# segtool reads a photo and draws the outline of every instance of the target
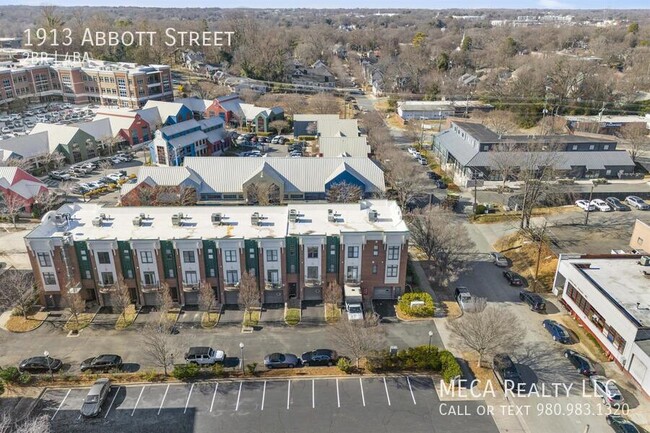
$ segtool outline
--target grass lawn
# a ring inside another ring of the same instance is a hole
[[[261,311],[259,310],[249,310],[244,312],[243,326],[248,327],[254,327],[258,325],[261,318]]]
[[[221,315],[217,312],[204,312],[202,315],[201,322],[201,326],[204,328],[212,328],[216,326],[219,320],[220,316]]]
[[[19,333],[32,331],[38,327],[47,317],[49,313],[32,311],[27,315],[27,318],[24,318],[23,315],[12,315],[7,322],[6,325],[7,330]]]
[[[119,317],[116,322],[115,327],[118,330],[127,328],[129,326],[134,322],[137,316],[137,312],[135,308],[135,305],[131,304],[125,310]]]
[[[171,325],[175,324],[177,321],[180,314],[180,310],[174,309],[172,309],[165,313],[165,320]]]
[[[285,321],[288,325],[293,326],[297,325],[300,321],[300,313],[301,315],[300,309],[296,308],[289,308],[286,310],[285,317]]]
[[[334,304],[326,303],[325,306],[325,320],[329,323],[334,323],[338,321],[341,317],[341,310],[338,306]]]
[[[95,314],[94,312],[85,312],[77,315],[76,319],[71,315],[64,327],[65,331],[79,331],[83,329],[88,326],[91,322]]]

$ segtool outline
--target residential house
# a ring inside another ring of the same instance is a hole
[[[288,206],[250,207],[213,207],[209,206],[179,207],[107,208],[91,203],[68,204],[46,214],[39,225],[25,236],[25,242],[38,289],[40,303],[49,308],[62,308],[65,290],[81,293],[84,299],[106,306],[112,305],[115,284],[122,281],[129,289],[132,302],[146,306],[156,306],[159,290],[169,290],[173,301],[184,306],[198,306],[200,285],[209,284],[221,305],[237,305],[242,273],[247,272],[255,278],[264,304],[323,300],[323,288],[331,282],[337,282],[343,294],[345,285],[359,288],[366,303],[376,299],[396,299],[405,289],[409,233],[399,207],[394,201],[370,200],[352,204],[299,204]]]
[[[291,83],[297,86],[303,86],[307,88],[321,87],[328,88],[334,88],[336,85],[336,81],[335,77],[324,62],[318,60],[309,67],[305,67],[301,62],[294,60],[294,67],[291,73]]]
[[[29,136],[43,132],[47,133],[48,144],[50,153],[57,151],[63,155],[68,163],[76,163],[81,161],[99,156],[99,144],[92,135],[84,131],[78,127],[63,125],[37,123],[32,130]]]
[[[189,102],[198,110],[203,109],[203,117],[207,118],[212,117],[221,117],[228,124],[240,126],[246,126],[251,132],[269,132],[269,124],[274,121],[284,119],[284,110],[280,107],[266,108],[244,103],[237,94],[230,94],[216,99],[212,101],[199,100]]]
[[[0,167],[0,195],[2,195],[2,200],[11,200],[10,196],[17,199],[24,204],[25,212],[30,212],[31,208],[40,193],[45,193],[49,190],[46,185],[38,179],[21,169],[16,167]]]

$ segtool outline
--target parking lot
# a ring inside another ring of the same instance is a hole
[[[153,431],[178,433],[226,431],[249,432],[290,432],[308,429],[312,431],[369,432],[476,432],[487,433],[498,432],[490,416],[459,416],[441,415],[439,409],[440,402],[432,378],[424,376],[266,380],[204,382],[189,384],[160,384],[113,386],[98,417],[94,419],[80,418],[79,409],[89,388],[49,389],[45,391],[31,415],[46,414],[51,416],[54,432],[149,432]],[[467,401],[468,412],[475,414],[480,401]]]

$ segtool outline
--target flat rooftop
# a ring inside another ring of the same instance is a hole
[[[608,296],[643,326],[650,326],[650,277],[645,275],[643,271],[650,273],[650,266],[640,266],[638,258],[582,258],[567,260],[573,265],[577,267],[579,271],[590,279]],[[581,267],[589,264],[589,267]]]
[[[241,239],[283,238],[287,236],[314,235],[336,235],[353,232],[389,232],[404,233],[408,231],[396,202],[385,200],[369,200],[353,204],[294,204],[287,206],[203,206],[181,207],[106,207],[96,204],[66,204],[56,211],[48,212],[42,219],[42,223],[27,235],[25,239],[37,239],[63,236],[64,232],[70,232],[75,241],[96,240],[179,239]],[[56,213],[69,215],[69,223],[56,226],[54,219]],[[212,213],[222,213],[223,225],[213,225],[211,218]],[[172,215],[183,213],[182,226],[172,225]],[[261,224],[253,225],[250,218],[255,211],[262,216]],[[296,223],[289,223],[289,209],[296,209],[298,216]],[[141,214],[146,215],[141,226],[133,225],[133,219]],[[100,226],[93,225],[92,221],[103,213],[106,217]],[[370,210],[376,210],[378,214],[377,221],[371,222],[368,215]],[[327,209],[334,209],[334,221],[330,223]]]

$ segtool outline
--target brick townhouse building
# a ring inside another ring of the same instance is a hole
[[[45,215],[40,224],[24,238],[39,289],[40,303],[53,308],[61,305],[61,296],[68,288],[81,291],[86,299],[104,305],[111,304],[111,288],[122,279],[130,289],[133,303],[155,306],[162,282],[166,283],[175,302],[181,305],[198,305],[198,286],[205,281],[214,289],[220,304],[237,305],[239,282],[243,272],[247,271],[256,277],[263,304],[282,303],[291,300],[322,301],[322,288],[331,281],[337,281],[342,291],[345,284],[360,287],[365,300],[395,298],[404,292],[409,232],[395,201],[371,200],[353,204],[299,204],[286,206],[184,207],[109,208],[94,204],[68,204]]]

